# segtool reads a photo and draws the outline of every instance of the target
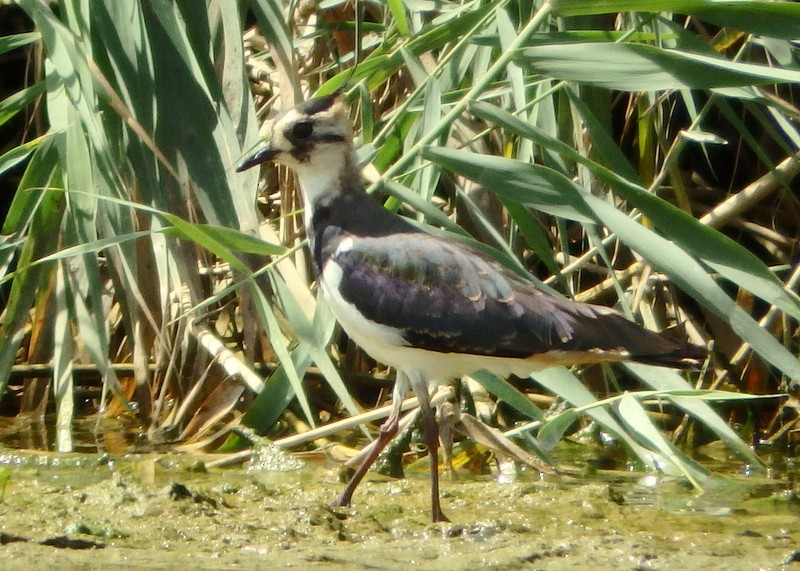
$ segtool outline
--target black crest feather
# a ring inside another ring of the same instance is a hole
[[[325,111],[331,108],[339,96],[340,92],[338,90],[328,95],[310,99],[298,105],[297,110],[306,115],[311,116]]]

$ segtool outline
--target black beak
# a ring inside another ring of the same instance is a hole
[[[236,168],[236,172],[241,172],[260,164],[274,159],[280,152],[268,145],[267,146],[259,150],[251,156],[240,163]]]

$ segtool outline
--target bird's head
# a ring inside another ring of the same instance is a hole
[[[278,115],[273,122],[270,136],[265,145],[237,166],[237,172],[243,171],[265,162],[270,161],[287,166],[300,173],[309,169],[318,171],[346,161],[352,151],[353,136],[347,107],[337,94],[310,99]]]

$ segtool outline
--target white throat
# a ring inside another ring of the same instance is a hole
[[[305,211],[304,215],[307,231],[313,217],[314,208],[328,204],[335,198],[342,193],[347,175],[346,170],[352,167],[355,157],[349,158],[344,156],[335,149],[326,149],[323,151],[314,153],[309,161],[291,166],[297,174],[302,191]]]

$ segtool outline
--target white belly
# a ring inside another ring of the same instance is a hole
[[[553,353],[544,354],[535,360],[495,357],[458,353],[445,353],[420,349],[409,346],[398,329],[374,322],[363,317],[353,304],[346,301],[339,292],[342,270],[336,263],[330,261],[325,264],[320,280],[323,295],[340,324],[351,339],[373,358],[384,364],[407,373],[418,371],[430,382],[436,381],[441,382],[475,372],[480,369],[486,369],[502,376],[513,374],[520,376],[527,376],[532,372],[558,363],[560,359]]]

